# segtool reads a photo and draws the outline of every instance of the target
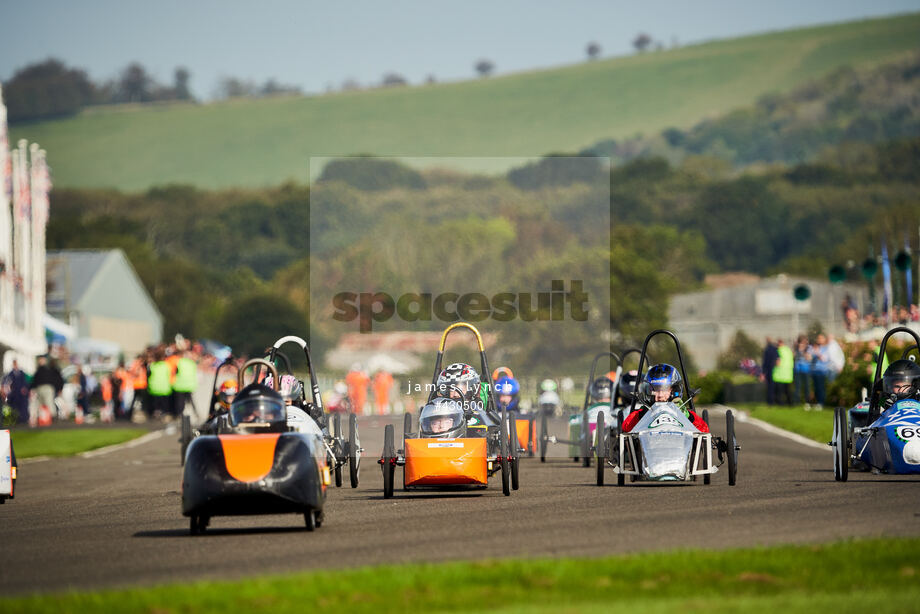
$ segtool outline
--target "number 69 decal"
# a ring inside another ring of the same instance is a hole
[[[897,427],[895,432],[897,437],[903,441],[907,441],[911,439],[920,439],[920,427],[910,426]]]

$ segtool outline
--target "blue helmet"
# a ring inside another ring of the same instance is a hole
[[[510,411],[515,410],[518,406],[520,390],[520,384],[515,378],[505,376],[498,379],[495,384],[495,390],[499,397],[507,395],[511,397],[510,401],[507,405],[507,409]]]
[[[639,391],[640,399],[646,404],[650,405],[655,402],[655,392],[662,391],[669,391],[668,401],[678,398],[682,395],[682,379],[680,374],[676,368],[668,364],[662,363],[653,366],[649,368],[642,380]]]

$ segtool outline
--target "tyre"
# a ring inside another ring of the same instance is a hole
[[[404,430],[403,449],[405,449],[405,441],[411,433],[412,425],[412,416],[411,412],[406,412],[404,416]]]
[[[513,412],[509,417],[509,427],[513,426],[515,428],[509,428],[509,454],[511,458],[509,462],[511,470],[511,486],[512,490],[519,490],[519,472],[520,450],[516,426],[517,416]]]
[[[188,415],[182,415],[180,446],[180,464],[184,466],[185,457],[187,449],[191,441],[192,437],[191,417]]]
[[[703,421],[709,426],[709,413],[708,409],[704,409],[701,416]],[[711,474],[705,474],[703,477],[703,481],[704,485],[709,485],[711,482]]]
[[[384,498],[392,498],[394,489],[393,486],[395,470],[395,465],[392,459],[395,459],[394,428],[392,424],[388,424],[385,428],[384,438],[383,459],[382,470],[383,468]]]
[[[848,434],[846,410],[839,407],[835,409],[833,430],[834,472],[835,481],[847,481],[849,464],[849,455]]]
[[[734,419],[731,410],[726,411],[726,438],[728,458],[728,463],[729,485],[733,487],[736,483],[738,464],[738,453],[734,425]]]
[[[532,414],[528,420],[528,433],[527,456],[532,458],[535,454],[535,443],[534,439],[535,427],[535,418]]]
[[[510,496],[510,464],[508,458],[510,453],[509,448],[508,418],[506,410],[502,409],[500,435],[500,455],[501,459],[500,464],[501,471],[502,491],[505,496]]]
[[[359,483],[360,457],[358,432],[357,417],[354,413],[349,413],[349,448],[348,459],[350,483],[352,488],[357,488]]]
[[[204,534],[209,523],[209,517],[200,515],[194,515],[190,517],[190,535],[200,535]]]
[[[596,474],[597,486],[604,486],[604,474],[606,463],[607,449],[605,417],[603,412],[599,412],[597,418],[595,443],[596,469]]]
[[[307,532],[313,532],[317,527],[315,510],[310,510],[304,513],[305,525]]]
[[[341,449],[342,434],[341,413],[336,412],[333,419],[334,437],[335,443],[333,447],[335,453],[334,478],[336,487],[341,487],[343,483],[343,476],[342,467],[344,460],[344,455]]]
[[[544,411],[541,414],[539,441],[540,463],[546,463],[546,454],[548,443],[548,417]]]
[[[620,443],[620,436],[622,433],[622,426],[625,419],[625,411],[621,409],[617,411],[617,425],[615,431],[616,438],[614,442],[611,442],[615,449],[612,453],[616,456],[616,463],[620,468],[621,470],[625,469],[625,460],[619,457]],[[625,486],[625,474],[621,473],[617,473],[617,486]]]
[[[590,431],[587,411],[582,411],[581,434],[581,458],[583,467],[591,467],[590,444]]]

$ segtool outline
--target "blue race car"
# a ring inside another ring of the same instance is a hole
[[[833,438],[830,443],[834,451],[834,473],[836,481],[847,481],[849,468],[899,475],[920,474],[920,364],[903,357],[890,365],[883,375],[881,371],[882,361],[878,361],[869,399],[848,411],[843,408],[835,409]],[[888,340],[896,333],[909,334],[920,346],[920,335],[906,327],[895,327],[888,332],[881,343],[880,356],[884,356]],[[865,422],[858,425],[865,415]],[[848,425],[848,417],[854,424]]]

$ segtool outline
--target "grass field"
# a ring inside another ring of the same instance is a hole
[[[81,428],[54,430],[25,430],[19,429],[12,432],[13,445],[18,460],[38,456],[67,456],[127,441],[145,434],[147,430],[136,428],[113,428],[95,429],[89,427]]]
[[[274,185],[289,179],[306,182],[310,157],[366,153],[408,156],[537,156],[556,151],[577,151],[602,139],[654,133],[669,126],[688,127],[703,119],[753,102],[764,93],[785,90],[844,65],[885,61],[920,47],[920,13],[902,16],[773,33],[689,46],[678,49],[472,81],[319,96],[232,101],[203,105],[174,105],[93,109],[71,119],[17,126],[11,130],[11,142],[24,137],[45,147],[58,187],[115,187],[132,190],[170,182],[191,183],[203,188]],[[466,167],[478,170],[500,170],[493,159],[482,169],[469,160]]]
[[[747,412],[750,416],[786,430],[794,432],[821,443],[827,443],[831,439],[833,427],[833,408],[825,408],[821,410],[806,411],[802,406],[787,407],[783,406],[769,406],[765,404],[738,404],[737,408]]]
[[[390,566],[250,579],[237,582],[206,582],[158,587],[0,600],[0,609],[8,614],[23,612],[218,612],[342,612],[357,613],[458,611],[527,612],[738,612],[915,612],[920,594],[919,538],[865,540],[815,546],[790,546],[723,551],[682,551],[629,555],[590,560],[570,559],[491,561]]]

